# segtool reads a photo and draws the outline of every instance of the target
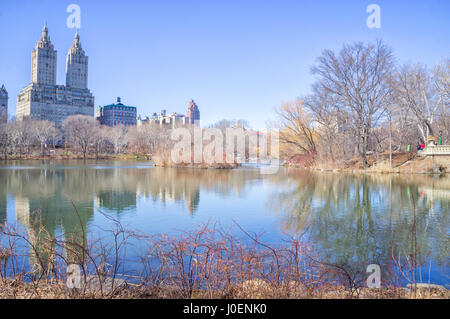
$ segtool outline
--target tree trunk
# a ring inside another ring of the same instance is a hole
[[[427,137],[431,135],[432,136],[434,136],[433,131],[431,124],[427,121],[424,123],[426,124],[428,136]]]
[[[362,154],[363,164],[364,170],[366,170],[367,164],[367,139],[366,132],[364,132],[362,138]]]

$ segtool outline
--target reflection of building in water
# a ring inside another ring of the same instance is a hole
[[[118,213],[120,213],[125,210],[135,208],[136,206],[136,199],[137,195],[136,192],[118,191],[108,190],[110,191],[103,191],[98,194],[97,198],[97,202],[100,207],[115,211]]]
[[[160,202],[166,203],[167,202],[175,202],[175,193],[163,188],[160,188],[158,194],[157,192],[157,196]]]
[[[164,203],[166,202],[170,202],[185,201],[188,210],[190,215],[194,215],[199,206],[200,198],[200,191],[199,186],[186,186],[182,188],[178,188],[173,185],[166,185],[166,188],[161,187],[158,193],[160,201]]]
[[[198,208],[200,200],[200,191],[198,190],[191,193],[185,194],[185,198],[186,204],[188,210],[191,215],[195,215],[194,214]]]
[[[70,201],[66,199],[64,195],[59,192],[52,197],[46,198],[28,198],[16,197],[16,219],[27,228],[32,248],[30,245],[30,265],[37,265],[40,271],[45,271],[49,270],[54,261],[54,244],[51,240],[55,237],[56,230],[61,227],[64,231],[65,247],[65,254],[67,262],[82,264],[83,246],[87,239],[85,235],[85,231],[88,221],[93,214],[93,200],[75,202],[77,212]]]
[[[39,243],[39,238],[38,229],[35,229],[30,221],[31,219],[30,203],[28,198],[16,196],[15,201],[15,206],[16,220],[24,226],[25,226],[28,232],[29,240],[31,245],[30,246],[29,262],[31,266],[38,266],[39,269],[42,270],[42,266],[48,265],[48,261],[45,253],[39,251],[42,250],[46,250]],[[42,256],[40,260],[38,257],[38,255]],[[34,249],[31,247],[35,247]]]
[[[163,204],[170,203],[185,202],[187,209],[191,215],[194,215],[198,208],[200,200],[200,186],[197,180],[189,182],[184,181],[180,178],[177,183],[176,181],[168,178],[164,179],[165,183],[150,183],[145,185],[145,187],[138,185],[136,189],[136,198],[151,198],[153,201],[163,203]]]
[[[448,189],[442,189],[426,186],[421,186],[417,188],[421,197],[425,196],[428,201],[429,211],[431,216],[434,216],[435,211],[434,202],[438,200],[450,202],[450,190]]]
[[[15,202],[16,216],[16,220],[22,224],[22,225],[27,226],[30,224],[30,206],[28,198],[21,197],[16,195]]]
[[[445,200],[450,201],[450,189],[439,189],[431,187],[423,186],[418,188],[420,194],[422,195],[422,194],[426,196],[430,201],[439,200]]]

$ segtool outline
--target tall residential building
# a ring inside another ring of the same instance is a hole
[[[56,85],[57,59],[57,52],[51,42],[48,34],[48,30],[46,24],[42,31],[40,40],[36,43],[35,50],[32,51],[32,67],[31,82],[33,83],[47,85],[52,86]]]
[[[4,85],[2,85],[2,87],[0,89],[0,123],[5,122],[7,122],[8,116],[8,93]]]
[[[100,107],[99,112],[97,119],[99,120],[101,124],[109,126],[123,125],[126,126],[136,126],[137,118],[137,112],[136,107],[132,106],[127,106],[121,103],[120,97],[117,97],[117,104],[111,104],[106,106]]]
[[[19,121],[27,117],[36,119],[53,121],[59,124],[69,116],[78,114],[94,116],[94,97],[87,87],[88,79],[88,58],[82,48],[78,31],[76,34],[72,46],[69,50],[67,58],[66,69],[66,85],[56,85],[57,56],[57,52],[50,40],[48,32],[47,25],[43,27],[40,40],[36,44],[35,48],[32,53],[32,62],[31,83],[20,92],[17,98],[17,112],[16,116]]]
[[[66,61],[66,86],[69,87],[81,89],[87,89],[88,79],[88,58],[82,48],[78,32],[77,32],[71,48],[69,50]]]
[[[194,101],[195,100],[191,100],[189,103],[187,111],[187,114],[186,114],[189,120],[188,123],[191,124],[199,124],[200,118],[200,112],[198,107]]]

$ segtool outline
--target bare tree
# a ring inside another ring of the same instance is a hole
[[[315,131],[320,141],[317,145],[319,154],[322,157],[328,160],[335,161],[340,154],[346,156],[345,148],[342,150],[347,131],[345,125],[348,121],[348,115],[344,112],[338,112],[338,102],[333,94],[314,86],[313,87],[313,94],[307,96],[303,99],[305,107],[311,114]]]
[[[33,140],[34,138],[32,134],[32,126],[33,120],[28,118],[21,121],[14,120],[9,123],[8,128],[8,133],[10,141],[10,152],[18,155],[29,154],[30,150],[30,146],[32,146]]]
[[[10,136],[9,131],[10,133],[9,126],[12,124],[8,123],[0,123],[0,152],[2,153],[4,160],[6,160],[9,152],[10,144]]]
[[[351,122],[347,124],[354,130],[359,153],[363,160],[364,167],[368,166],[366,157],[372,128],[376,126],[383,114],[390,94],[390,88],[388,82],[394,63],[391,49],[380,40],[373,44],[364,45],[360,42],[350,45],[345,45],[338,54],[326,49],[318,59],[318,64],[312,68],[312,73],[318,76],[315,86],[322,91],[335,96],[336,110],[349,114]]]
[[[37,120],[39,121],[32,121],[30,124],[30,128],[32,132],[32,136],[39,142],[40,146],[40,153],[42,157],[44,154],[44,146],[52,140],[52,137],[58,134],[57,132],[58,130],[55,123],[45,120],[41,121]]]
[[[82,115],[75,115],[71,116],[64,120],[63,124],[66,140],[69,143],[80,148],[84,159],[86,159],[90,146],[93,142],[95,138],[96,127],[98,124],[94,117]]]
[[[442,99],[443,104],[447,110],[450,106],[450,57],[449,59],[444,60],[440,63],[434,68],[434,81],[435,89]]]
[[[96,125],[94,129],[93,136],[93,141],[92,143],[95,151],[95,155],[98,160],[98,158],[100,153],[103,152],[107,143],[107,138],[109,131],[109,127],[100,125]]]
[[[128,130],[126,126],[121,125],[117,125],[117,126],[109,128],[109,131],[106,137],[108,142],[113,146],[115,155],[117,155],[123,152],[128,143],[128,135],[127,137]]]
[[[143,125],[138,128],[139,135],[145,142],[145,146],[147,150],[147,154],[151,154],[153,155],[166,149],[171,140],[170,138],[171,134],[171,130],[167,127],[156,124],[149,124]]]
[[[414,115],[416,124],[421,135],[421,138],[424,142],[428,136],[434,134],[433,125],[443,104],[444,99],[444,95],[440,94],[437,89],[437,80],[429,70],[424,66],[420,64],[409,64],[403,66],[396,74],[393,81],[394,88],[396,92],[395,96],[396,102],[400,107],[407,108]]]
[[[440,110],[436,124],[437,129],[442,133],[442,138],[445,139],[447,145],[450,138],[450,57],[437,65],[434,70],[435,88],[437,92],[440,96],[442,100],[442,106]]]
[[[304,107],[303,101],[297,100],[294,102],[289,102],[280,107],[276,111],[280,119],[280,142],[286,146],[292,148],[294,153],[310,154],[315,155],[316,151],[316,138],[311,115]]]

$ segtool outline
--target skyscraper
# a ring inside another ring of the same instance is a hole
[[[17,119],[21,120],[28,117],[36,119],[53,121],[59,124],[69,116],[78,114],[94,116],[94,97],[87,87],[88,79],[88,58],[82,48],[78,31],[76,34],[71,47],[68,53],[66,63],[66,85],[56,85],[57,58],[57,52],[51,42],[47,26],[45,25],[42,31],[40,39],[36,44],[35,48],[32,53],[32,62],[31,83],[20,92],[17,98]]]
[[[82,48],[78,32],[77,32],[74,39],[72,46],[69,50],[66,61],[66,86],[69,87],[83,89],[87,89],[88,73],[88,58]]]
[[[40,40],[36,44],[35,48],[32,52],[32,77],[31,79],[32,83],[52,86],[56,85],[57,57],[57,52],[51,42],[48,34],[48,30],[46,24],[42,31]]]
[[[188,124],[197,124],[198,126],[200,119],[200,112],[198,107],[194,101],[194,100],[191,99],[191,101],[189,103],[187,111],[187,114],[186,114],[189,120]]]
[[[2,85],[0,89],[0,123],[5,122],[7,121],[8,115],[8,93],[4,85]]]

